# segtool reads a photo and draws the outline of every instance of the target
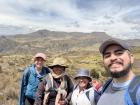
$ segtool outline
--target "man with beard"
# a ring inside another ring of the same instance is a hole
[[[114,39],[109,39],[102,43],[99,49],[99,50],[103,57],[103,60],[104,66],[106,70],[110,75],[112,77],[105,85],[102,91],[102,95],[99,100],[97,104],[98,105],[140,105],[140,82],[140,78],[133,73],[132,69],[132,65],[134,61],[134,58],[129,46],[123,41]]]

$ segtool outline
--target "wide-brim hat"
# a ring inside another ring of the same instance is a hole
[[[54,59],[52,64],[47,67],[52,68],[55,66],[61,66],[67,68],[68,68],[68,63],[67,59],[60,57],[58,57]]]
[[[90,71],[86,69],[82,68],[80,68],[77,73],[75,77],[74,78],[74,79],[78,79],[80,77],[84,77],[88,78],[91,83],[92,79],[90,75]]]
[[[35,54],[35,56],[33,58],[35,62],[36,58],[40,57],[41,58],[45,61],[46,61],[46,55],[43,53],[39,53]]]
[[[104,54],[105,49],[109,46],[112,45],[118,45],[125,49],[130,51],[130,47],[128,45],[124,40],[114,39],[109,39],[107,40],[100,45],[99,50],[101,54]]]

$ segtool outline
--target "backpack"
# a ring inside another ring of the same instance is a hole
[[[100,95],[95,89],[94,92],[94,100],[96,105],[100,97]],[[90,91],[87,91],[86,94],[87,97],[90,102],[93,103],[91,100],[93,93],[92,95]]]
[[[125,99],[126,105],[140,105],[140,100],[136,100],[138,99],[137,96],[137,92],[140,88],[140,76],[135,76],[132,80],[125,93]],[[103,94],[109,85],[112,81],[112,79],[109,79],[103,87],[103,88],[100,94]]]
[[[137,97],[138,94],[137,93],[140,88],[140,76],[136,76],[132,81],[129,86],[128,89],[125,94],[126,98],[125,96],[126,104],[127,105],[140,105],[140,100],[138,96]],[[140,92],[139,93],[140,95]]]

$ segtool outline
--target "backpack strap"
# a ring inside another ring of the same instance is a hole
[[[91,104],[92,105],[98,104],[97,103],[100,96],[100,94],[92,87],[85,93],[87,97]]]
[[[47,74],[45,78],[46,82],[46,90],[45,88],[46,91],[50,91],[51,87],[52,89],[54,84],[53,82],[53,78],[50,72],[49,74]],[[47,90],[47,89],[48,89],[49,90]]]
[[[112,78],[108,80],[104,85],[101,92],[100,91],[100,95],[102,95],[110,84],[111,83],[113,79]]]
[[[46,105],[47,104],[49,95],[51,90],[52,90],[53,84],[53,78],[51,74],[52,73],[48,73],[44,78],[45,78],[46,85],[45,86],[45,90],[44,94],[43,105]]]
[[[26,67],[25,68],[26,72],[25,77],[26,87],[28,85],[28,81],[30,76],[30,69]]]
[[[95,90],[94,93],[94,99],[96,105],[100,97],[101,96],[99,92]]]
[[[86,95],[88,99],[89,101],[90,99],[89,95],[90,91],[88,91],[87,90]]]
[[[24,69],[24,91],[26,92],[27,87],[29,78],[30,76],[30,69],[26,67]]]
[[[140,105],[140,103],[137,103],[137,92],[140,87],[140,76],[135,76],[133,80],[131,82],[128,88],[128,90],[127,90],[125,95],[126,101],[127,104],[130,105],[131,102],[131,105]]]

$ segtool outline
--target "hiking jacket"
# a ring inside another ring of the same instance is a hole
[[[36,90],[37,92],[38,85],[43,77],[50,72],[48,68],[44,67],[42,67],[42,69],[40,73],[39,73],[40,75],[37,74],[35,69],[35,65],[33,63],[29,68],[25,68],[22,79],[21,84],[21,88],[19,100],[19,105],[24,105],[25,97],[27,97],[35,100]]]
[[[45,77],[41,83],[40,83],[36,94],[35,105],[43,105],[44,98],[45,92],[45,87],[47,83],[46,79]],[[60,82],[58,77],[58,79],[54,78],[53,79],[54,87],[51,89],[47,89],[50,90],[50,95],[49,93],[48,101],[47,105],[55,105],[56,95],[57,97],[57,91],[54,89],[58,88],[61,83]],[[65,75],[67,79],[66,78],[67,82],[67,87],[66,92],[67,90],[67,95],[65,99],[68,103],[69,105],[69,101],[70,102],[73,89],[74,86],[70,78],[66,75]]]

